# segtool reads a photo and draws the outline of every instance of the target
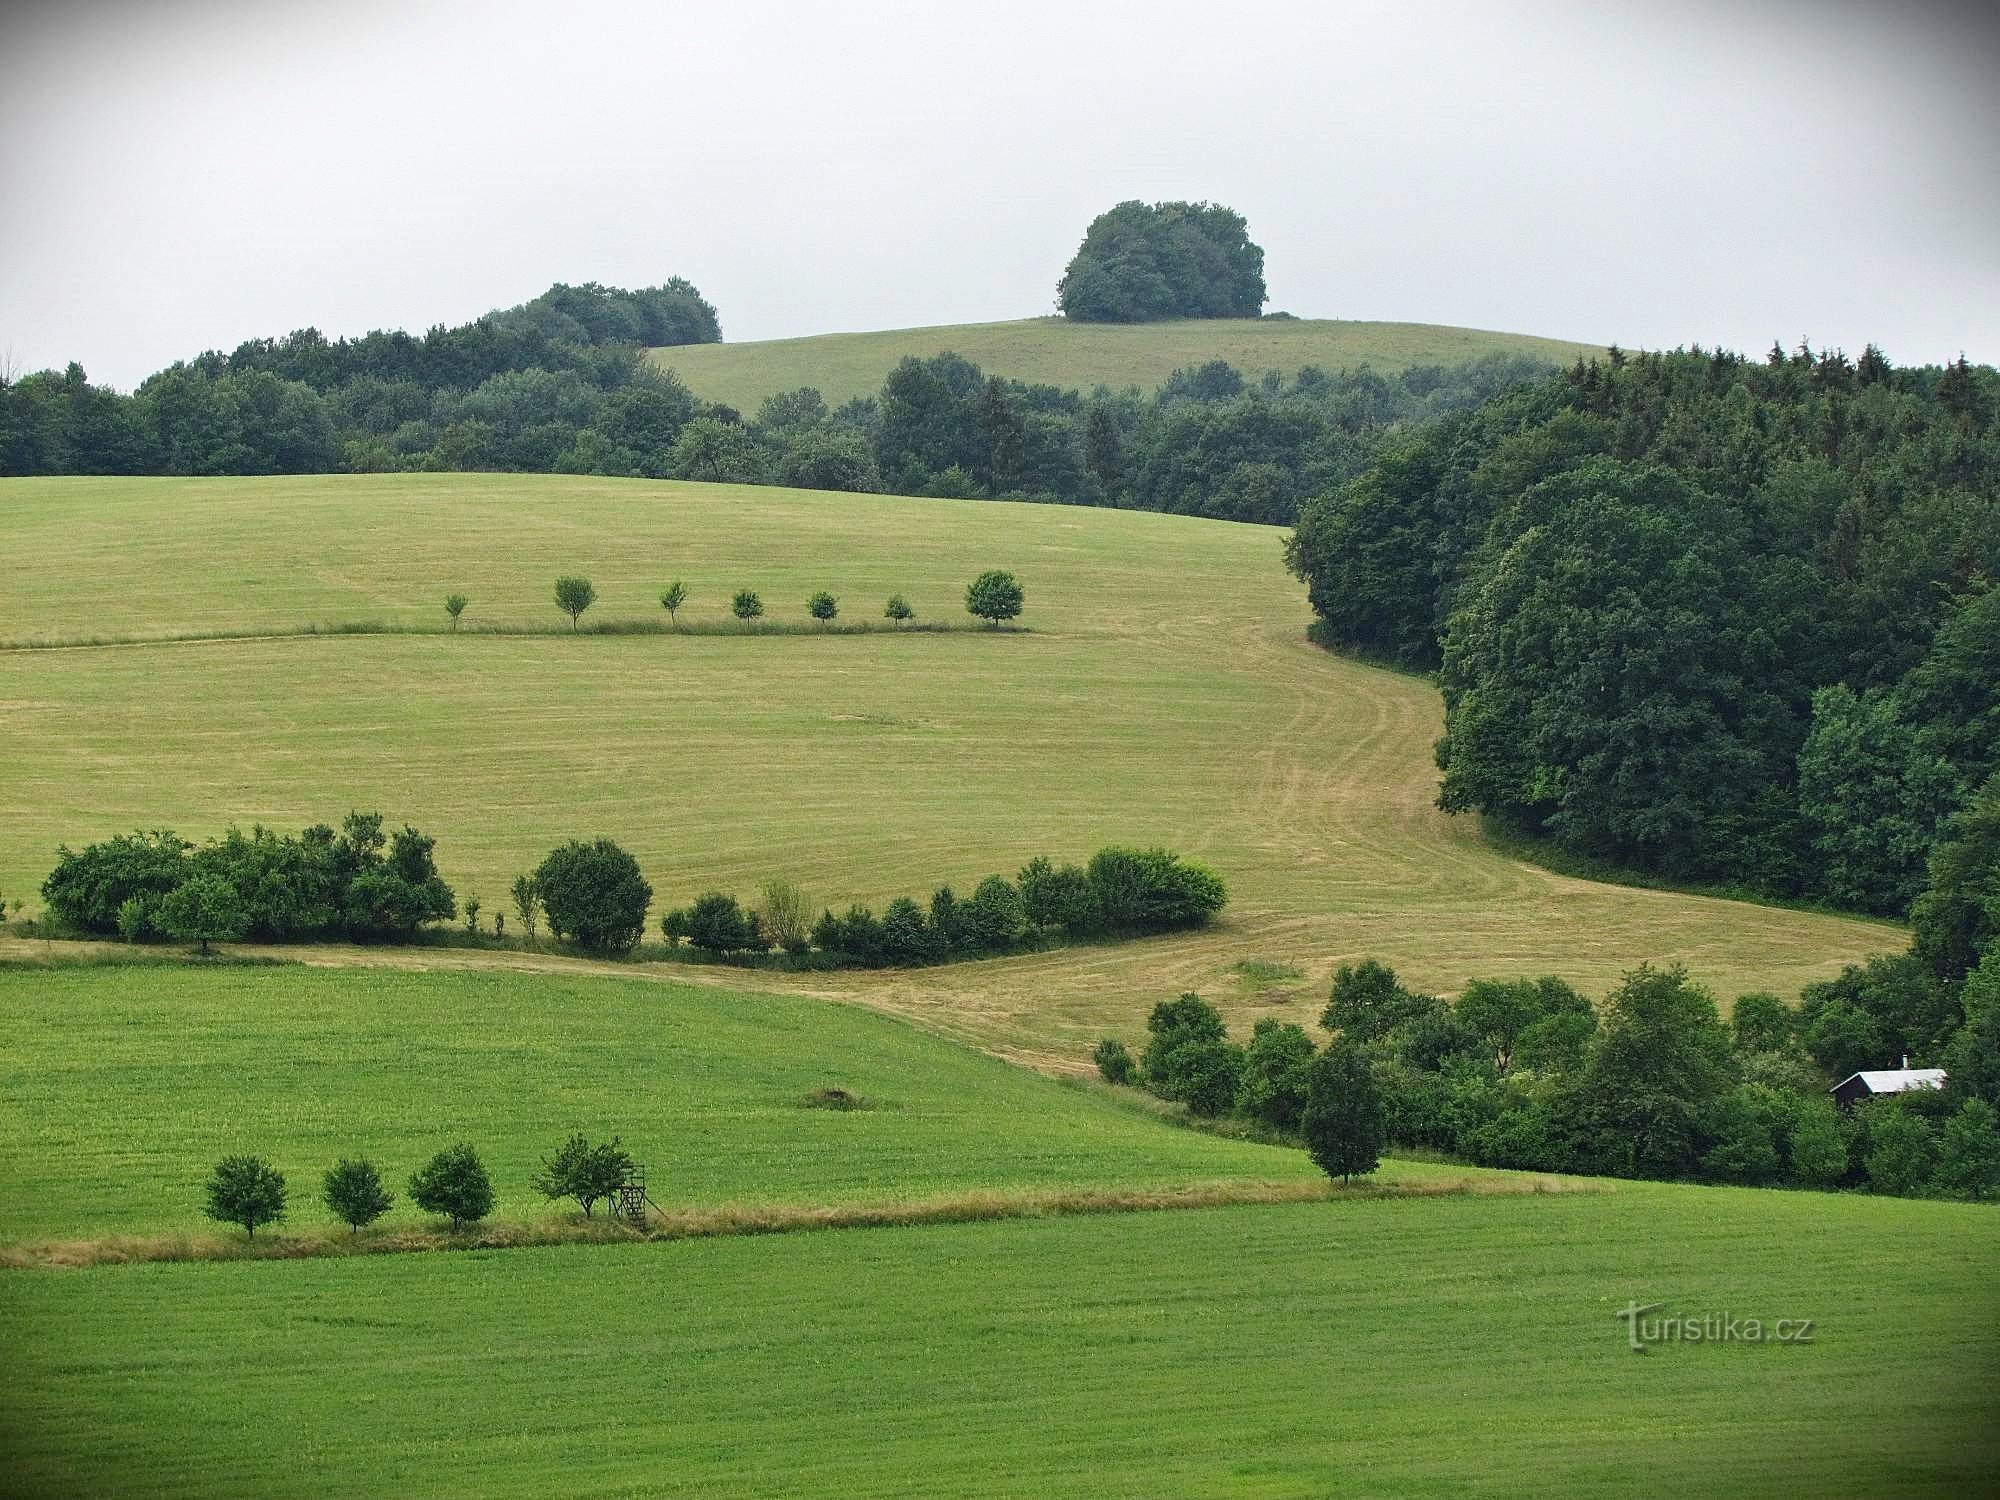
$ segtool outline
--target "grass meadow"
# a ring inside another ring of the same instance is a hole
[[[1142,513],[566,477],[427,475],[208,480],[11,480],[0,484],[10,541],[9,583],[0,602],[0,893],[35,906],[56,848],[154,825],[205,838],[235,822],[293,828],[369,807],[434,833],[445,878],[495,912],[513,875],[563,838],[611,835],[633,850],[655,887],[655,913],[716,886],[744,894],[780,875],[836,908],[1014,871],[1034,853],[1079,859],[1107,842],[1160,843],[1210,862],[1229,882],[1232,905],[1209,931],[904,973],[764,977],[758,984],[866,1002],[1000,1054],[1072,1070],[1105,1031],[1134,1036],[1151,1001],[1186,988],[1209,994],[1241,1028],[1262,1013],[1310,1021],[1336,964],[1375,953],[1416,983],[1453,993],[1470,975],[1556,972],[1597,994],[1638,961],[1682,960],[1724,998],[1757,987],[1784,994],[1905,939],[1888,925],[1567,878],[1496,852],[1473,822],[1433,808],[1440,699],[1427,681],[1340,660],[1306,642],[1303,590],[1283,571],[1279,530]],[[687,580],[691,628],[724,622],[736,587],[758,588],[774,618],[802,620],[813,589],[839,594],[844,620],[878,616],[890,592],[906,593],[924,622],[962,620],[964,582],[989,565],[1015,570],[1028,589],[1022,632],[569,635],[550,595],[557,572],[588,573],[601,596],[585,622],[653,621],[664,581]],[[550,634],[290,634],[305,624],[435,628],[448,589],[471,595],[467,626],[559,628]],[[481,955],[342,950],[312,955],[388,965],[486,961]],[[24,650],[37,641],[194,632],[223,639]],[[1243,964],[1301,969],[1298,980],[1246,982]]]
[[[402,1187],[410,1172],[441,1147],[466,1139],[479,1148],[494,1178],[500,1219],[529,1220],[561,1212],[528,1187],[538,1162],[575,1129],[595,1139],[621,1134],[662,1207],[884,1203],[980,1190],[1159,1189],[1193,1182],[1310,1181],[1317,1172],[1301,1153],[1163,1125],[1144,1108],[1006,1064],[857,1006],[640,980],[500,972],[398,973],[357,968],[189,966],[0,967],[0,1242],[206,1228],[201,1187],[214,1161],[235,1151],[264,1154],[289,1178],[293,1229],[332,1225],[318,1198],[321,1173],[343,1154],[371,1156],[401,1199],[384,1228],[421,1223]],[[809,1108],[807,1096],[834,1087],[861,1096],[866,1109]]]
[[[1074,323],[1052,316],[1004,322],[823,335],[770,341],[681,346],[651,351],[657,365],[675,370],[696,394],[752,414],[767,395],[804,386],[817,387],[829,405],[876,394],[890,371],[902,357],[955,352],[994,376],[1089,391],[1098,386],[1154,388],[1180,369],[1223,359],[1253,382],[1272,369],[1288,379],[1306,364],[1332,371],[1367,365],[1386,375],[1416,364],[1450,364],[1491,353],[1532,354],[1565,364],[1602,348],[1531,336],[1426,324],[1320,320],[1203,319],[1120,325]]]
[[[158,1496],[372,1495],[1267,1496],[1379,1495],[1969,1496],[1990,1491],[2000,1451],[1993,1382],[2000,1376],[1999,1217],[1975,1206],[1629,1183],[1601,1196],[1384,1200],[716,1240],[291,1262],[138,1266],[0,1275],[8,1492]],[[1659,1301],[1664,1315],[1814,1320],[1811,1343],[1676,1342],[1633,1353],[1617,1308]]]

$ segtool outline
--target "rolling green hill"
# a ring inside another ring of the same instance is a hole
[[[1637,962],[1681,959],[1725,998],[1756,987],[1785,994],[1904,939],[1895,927],[1569,879],[1510,859],[1433,806],[1440,701],[1428,682],[1339,660],[1305,642],[1301,590],[1282,570],[1280,532],[1157,514],[563,477],[423,475],[278,479],[6,481],[12,587],[0,594],[0,643],[212,632],[230,639],[0,651],[0,892],[30,902],[58,847],[161,824],[200,839],[238,822],[295,828],[369,807],[434,833],[445,878],[497,911],[511,877],[565,837],[611,835],[633,850],[655,887],[657,912],[716,886],[750,896],[765,877],[792,878],[821,906],[970,887],[1039,853],[1073,859],[1111,842],[1160,843],[1210,862],[1233,895],[1220,924],[1199,933],[903,973],[769,977],[792,988],[865,1001],[1008,1055],[1075,1070],[1104,1031],[1134,1032],[1152,1000],[1189,988],[1209,994],[1244,1028],[1258,1014],[1310,1018],[1336,964],[1377,953],[1416,983],[1452,993],[1471,975],[1558,972],[1595,994]],[[773,617],[803,622],[807,593],[831,588],[846,618],[876,618],[891,591],[906,593],[923,620],[963,619],[964,582],[989,565],[1015,569],[1027,587],[1026,631],[756,637],[571,635],[550,594],[558,571],[592,575],[601,599],[586,620],[659,620],[659,585],[686,578],[694,623],[724,619],[733,589],[758,587]],[[472,596],[462,634],[298,635],[299,622],[363,621],[438,632],[449,588]],[[1252,958],[1302,967],[1297,984],[1246,987],[1234,967]],[[341,951],[368,963],[412,962],[399,950]],[[547,629],[546,635],[480,635],[478,625]]]
[[[830,405],[877,392],[890,369],[903,357],[955,352],[996,376],[1087,391],[1097,386],[1154,388],[1178,369],[1222,359],[1253,380],[1272,369],[1288,378],[1308,364],[1331,371],[1365,364],[1385,373],[1422,363],[1452,363],[1491,353],[1538,355],[1563,364],[1601,348],[1517,334],[1423,324],[1293,319],[1213,319],[1125,325],[1073,323],[1056,316],[1002,322],[838,334],[755,342],[681,346],[650,351],[655,363],[675,370],[697,395],[753,414],[766,395],[803,386],[817,387]]]

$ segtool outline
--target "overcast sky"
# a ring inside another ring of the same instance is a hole
[[[79,359],[94,377],[126,388],[170,360],[311,324],[332,335],[461,321],[566,280],[637,286],[686,275],[717,305],[728,340],[1040,315],[1092,215],[1122,198],[1206,198],[1236,207],[1265,251],[1273,307],[1306,316],[1456,323],[1630,346],[1880,343],[1897,362],[2000,358],[2000,31],[1972,5],[1592,0],[1581,4],[949,4],[580,4],[18,0],[0,12],[0,346],[18,371]]]

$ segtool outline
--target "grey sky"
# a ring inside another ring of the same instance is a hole
[[[1188,4],[626,5],[159,3],[8,6],[0,22],[0,340],[18,370],[80,359],[95,377],[126,387],[172,359],[311,324],[332,335],[460,321],[563,280],[642,285],[685,274],[718,306],[727,339],[1019,317],[1050,311],[1054,283],[1092,214],[1122,198],[1207,197],[1239,208],[1266,251],[1272,306],[1307,315],[1452,323],[1637,345],[1880,342],[1897,361],[2000,358],[2000,49],[1980,10],[1943,4]]]

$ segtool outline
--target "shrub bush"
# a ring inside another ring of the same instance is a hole
[[[921,965],[931,960],[936,951],[934,936],[922,910],[911,898],[901,897],[891,902],[885,910],[881,922],[881,953],[887,964],[902,967]]]
[[[551,851],[534,873],[534,886],[552,934],[592,953],[621,954],[629,952],[642,936],[652,891],[631,855],[611,840],[600,838],[589,844],[573,840]]]
[[[1244,1114],[1276,1129],[1291,1130],[1299,1125],[1307,1099],[1310,1063],[1315,1053],[1314,1043],[1302,1027],[1266,1016],[1255,1022],[1252,1038],[1245,1050],[1239,1106]]]
[[[1058,932],[1074,938],[1088,936],[1098,931],[1102,924],[1096,894],[1086,872],[1074,863],[1056,867],[1047,858],[1038,856],[1025,864],[1016,881],[1030,925],[1040,930]]]
[[[1221,1041],[1226,1035],[1226,1027],[1219,1013],[1197,993],[1185,992],[1174,1000],[1157,1002],[1148,1018],[1147,1028],[1151,1038],[1145,1051],[1142,1066],[1148,1086],[1159,1092],[1167,1056],[1186,1042]]]
[[[686,909],[685,936],[692,946],[717,954],[764,950],[769,945],[754,916],[744,911],[733,895],[712,891],[702,895]]]
[[[185,879],[188,843],[165,829],[117,836],[74,852],[66,846],[59,848],[56,866],[41,887],[49,915],[60,925],[103,936],[118,931],[118,910],[127,900],[159,899]]]
[[[1235,1104],[1242,1081],[1244,1065],[1243,1049],[1224,1040],[1186,1040],[1166,1054],[1156,1075],[1149,1072],[1149,1079],[1161,1097],[1185,1103],[1192,1114],[1214,1118],[1228,1112]]]
[[[796,957],[809,949],[808,923],[810,918],[810,903],[796,885],[779,878],[763,883],[756,919],[766,939]]]
[[[1226,891],[1220,879],[1206,867],[1157,848],[1143,851],[1110,846],[1094,855],[1086,871],[1104,929],[1121,934],[1154,932],[1201,925],[1226,903]]]
[[[442,1150],[412,1176],[408,1184],[412,1201],[425,1212],[448,1217],[455,1232],[486,1217],[493,1210],[494,1196],[491,1180],[479,1156],[471,1145],[462,1143]]]
[[[1027,911],[1021,895],[1014,885],[1003,877],[994,874],[982,881],[963,911],[967,939],[972,946],[985,951],[1002,951],[1013,947],[1021,941],[1027,930]]]
[[[853,904],[843,916],[837,917],[829,910],[813,925],[812,938],[814,946],[829,954],[843,956],[859,966],[873,966],[883,961],[883,926],[867,906]]]
[[[1102,1078],[1112,1084],[1127,1085],[1134,1081],[1135,1063],[1125,1044],[1120,1039],[1106,1038],[1098,1044],[1093,1053],[1093,1060]]]

